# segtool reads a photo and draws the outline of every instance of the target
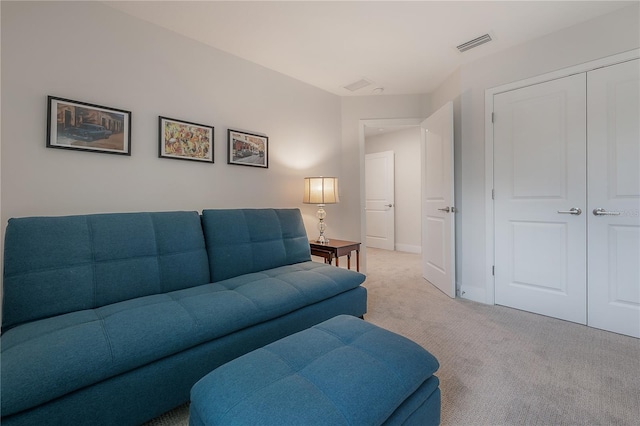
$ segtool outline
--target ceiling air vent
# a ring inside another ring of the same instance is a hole
[[[358,90],[364,87],[368,86],[373,83],[372,82],[364,78],[363,78],[359,80],[343,87],[348,90],[353,92]]]
[[[488,42],[492,40],[488,33],[475,39],[469,41],[458,46],[457,47],[457,48],[461,53],[471,49]]]

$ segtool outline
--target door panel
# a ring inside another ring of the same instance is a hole
[[[608,243],[609,257],[608,261],[609,265],[609,302],[618,305],[626,305],[628,307],[637,309],[640,298],[640,270],[637,263],[640,258],[640,231],[638,227],[622,226],[609,226],[609,239]],[[640,323],[640,318],[636,318]]]
[[[512,285],[523,287],[528,287],[535,291],[539,290],[556,293],[563,296],[567,295],[567,273],[568,268],[566,255],[568,251],[567,242],[567,224],[550,223],[520,222],[511,221],[510,225],[511,257],[512,273],[511,280]],[[540,265],[546,265],[542,269]]]
[[[395,250],[395,217],[393,205],[394,201],[394,154],[392,150],[378,153],[369,154],[365,155],[365,185],[366,211],[365,215],[366,223],[366,246],[390,250]]]
[[[588,73],[588,137],[589,200],[588,211],[589,223],[588,234],[589,244],[588,267],[589,276],[588,325],[640,338],[640,220],[639,216],[640,202],[640,59],[620,64],[595,70]],[[603,209],[612,214],[594,215],[594,209]]]
[[[427,225],[426,234],[434,241],[436,241],[440,244],[427,244],[427,249],[425,256],[428,268],[434,269],[441,274],[446,274],[446,267],[445,263],[446,257],[443,243],[446,234],[445,229],[446,224],[444,218],[430,217],[426,219],[426,227]]]
[[[520,99],[511,104],[512,123],[510,136],[512,145],[513,179],[513,197],[530,199],[539,198],[555,198],[562,199],[566,198],[567,149],[565,113],[565,100],[566,94],[562,92],[552,92],[543,96]],[[541,122],[546,125],[540,126]]]
[[[429,202],[436,202],[445,203],[446,192],[448,188],[443,188],[443,183],[445,179],[445,158],[446,140],[443,139],[443,135],[438,134],[432,126],[431,134],[427,135],[427,139],[425,145],[425,154],[426,158],[431,159],[429,166],[425,171],[426,176],[425,185],[425,199]]]
[[[454,166],[453,145],[454,141],[453,126],[453,104],[449,102],[424,121],[421,125],[422,132],[424,161],[423,170],[422,236],[423,268],[423,277],[450,297],[455,298],[456,291],[455,278],[455,254],[454,185]]]
[[[581,74],[494,95],[495,122],[494,127],[495,255],[495,301],[499,304],[580,323],[586,323],[586,197],[585,189],[586,181],[586,76]],[[571,208],[580,209],[581,214],[569,214]]]

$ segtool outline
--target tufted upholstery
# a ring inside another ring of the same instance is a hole
[[[359,286],[365,280],[364,274],[310,261],[309,247],[299,209],[208,211],[202,218],[195,212],[123,213],[77,216],[10,219],[6,232],[0,381],[1,423],[14,426],[38,424],[140,424],[188,400],[190,387],[213,368],[258,347],[339,314],[362,315],[366,312],[366,288]]]
[[[440,423],[440,396],[437,377],[432,376],[439,367],[438,361],[426,350],[406,338],[350,316],[338,316],[301,332],[294,334],[234,360],[213,371],[193,386],[191,394],[190,421],[191,426],[241,424],[284,425],[379,425],[385,423],[404,424],[410,417],[415,424],[427,425]]]
[[[18,326],[2,335],[2,388],[12,390],[2,393],[2,413],[8,415],[45,402],[89,385],[198,345],[332,297],[359,286],[364,276],[310,261],[303,263],[286,266],[259,273],[245,275],[211,284],[121,302],[95,309],[75,312]]]
[[[299,209],[243,209],[223,210],[204,210],[202,216],[203,227],[206,240],[212,282],[276,267],[310,260],[310,246]]]
[[[2,325],[3,331],[17,324],[75,311],[95,308],[125,300],[209,283],[208,260],[198,212],[160,212],[155,213],[130,213],[56,217],[38,217],[10,219],[6,230],[5,247],[3,309]]]

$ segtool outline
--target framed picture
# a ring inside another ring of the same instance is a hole
[[[48,95],[47,148],[57,148],[125,155],[131,156],[131,112],[119,109],[49,96]]]
[[[214,127],[160,116],[159,119],[159,157],[166,158],[196,161],[214,163]]]
[[[228,129],[228,164],[268,168],[268,137],[266,136],[248,133],[236,130]]]

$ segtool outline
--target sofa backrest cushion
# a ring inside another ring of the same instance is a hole
[[[209,260],[211,281],[215,282],[245,274],[310,260],[310,248],[300,209],[248,209],[222,210],[204,210],[202,215],[203,227]]]
[[[10,219],[6,230],[5,248],[3,311],[2,325],[4,330],[20,323],[75,311],[94,308],[138,297],[171,291],[209,283],[209,268],[199,212],[159,212],[155,213],[122,213],[56,217],[37,217]]]

